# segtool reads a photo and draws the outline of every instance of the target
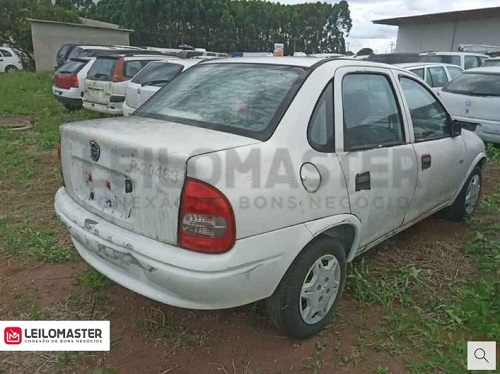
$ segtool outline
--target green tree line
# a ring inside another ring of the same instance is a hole
[[[299,51],[308,53],[327,52],[345,52],[345,37],[351,29],[352,24],[348,3],[343,0],[335,4],[317,2],[294,5],[285,5],[268,1],[250,0],[100,0],[96,5],[88,0],[57,0],[58,5],[77,8],[82,15],[95,19],[118,24],[123,27],[137,30],[132,36],[132,42],[137,45],[145,45],[176,48],[179,44],[186,44],[218,51],[271,51],[275,42],[284,43],[287,54]]]
[[[210,50],[230,52],[239,51],[272,51],[274,43],[284,43],[286,53],[291,54],[296,51],[309,53],[328,52],[345,52],[345,39],[352,26],[348,4],[345,0],[335,4],[321,2],[290,5],[258,0],[101,0],[97,2],[90,0],[0,0],[0,43],[11,44],[27,52],[32,51],[30,28],[26,18],[37,18],[70,22],[79,22],[78,16],[114,23],[135,30],[131,37],[131,44],[176,48],[181,44],[188,44]]]

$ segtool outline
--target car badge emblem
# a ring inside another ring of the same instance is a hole
[[[466,106],[470,107],[472,104],[471,100],[469,99],[465,102]]]
[[[99,160],[100,156],[100,148],[98,144],[94,141],[91,141],[90,144],[90,151],[91,159],[96,162]]]

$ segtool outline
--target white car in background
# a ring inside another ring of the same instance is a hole
[[[171,60],[151,62],[142,69],[127,85],[124,104],[123,102],[123,116],[129,116],[154,94],[189,67],[196,65],[199,61],[191,59],[187,60],[183,59],[171,59]]]
[[[428,86],[413,74],[397,67],[355,60],[282,57],[208,60],[187,70],[143,104],[132,116],[84,121],[61,126],[61,159],[64,184],[55,195],[55,211],[69,232],[77,251],[91,266],[120,285],[158,301],[183,308],[200,309],[232,308],[265,299],[269,320],[291,337],[308,339],[330,323],[346,283],[347,263],[372,247],[444,208],[454,221],[472,216],[479,201],[486,157],[484,143],[473,133],[461,129]]]
[[[85,83],[85,89],[83,99],[83,108],[107,114],[118,115],[123,115],[123,110],[122,106],[125,99],[125,94],[128,81],[132,79],[136,74],[150,62],[171,59],[172,57],[157,55],[110,55],[97,57],[89,71]]]
[[[409,71],[417,75],[433,88],[434,92],[441,92],[442,87],[459,75],[464,71],[461,67],[449,64],[431,63],[405,63],[401,64],[396,64],[396,65]]]
[[[475,131],[477,135],[485,141],[496,143],[500,143],[500,67],[482,67],[480,68],[468,70],[444,87],[440,95],[441,99],[454,118],[460,121],[475,123],[471,129]]]
[[[467,70],[473,68],[480,67],[485,60],[489,59],[489,55],[477,54],[479,53],[456,52],[425,52],[420,54],[419,62],[424,62],[443,63],[455,65],[460,66],[462,69]]]
[[[89,58],[73,58],[55,71],[53,79],[54,83],[52,89],[54,97],[59,101],[69,110],[78,109],[82,107],[82,99],[84,92],[85,81],[88,72],[92,66],[96,58],[91,57]]]
[[[20,58],[15,52],[12,48],[4,47],[0,47],[0,72],[12,72],[23,69],[22,63]]]

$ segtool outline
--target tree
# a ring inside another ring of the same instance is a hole
[[[86,7],[89,17],[107,22],[116,23],[123,27],[136,30],[131,39],[135,44],[165,47],[175,47],[183,43],[218,51],[273,51],[273,43],[284,43],[287,54],[299,51],[308,53],[321,52],[345,52],[345,39],[352,26],[348,4],[343,0],[336,4],[322,3],[312,3],[293,5],[286,5],[267,1],[247,0],[101,0],[93,7]],[[67,4],[85,0],[57,0]]]
[[[32,57],[33,49],[30,24],[28,18],[80,23],[80,20],[77,13],[73,10],[66,9],[60,6],[53,5],[50,0],[0,0],[0,45],[7,44],[22,51],[30,57]]]
[[[374,52],[373,49],[366,47],[364,48],[363,48],[356,54],[359,56],[371,55],[375,53]]]

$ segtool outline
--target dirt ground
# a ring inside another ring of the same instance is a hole
[[[27,263],[5,258],[0,261],[0,320],[20,316],[19,295],[32,295],[40,308],[58,308],[68,302],[68,297],[76,293],[84,294],[88,302],[84,303],[90,318],[103,317],[111,321],[112,349],[110,353],[99,353],[72,358],[60,369],[64,372],[91,373],[98,367],[112,368],[121,373],[297,373],[307,372],[328,373],[374,373],[381,365],[393,373],[404,373],[409,352],[393,354],[370,343],[374,341],[384,316],[383,307],[363,304],[348,295],[344,296],[330,327],[319,336],[306,341],[290,340],[270,326],[260,303],[222,311],[191,311],[159,304],[115,284],[108,285],[101,294],[90,291],[74,279],[88,267],[82,260],[63,264]],[[416,265],[440,277],[471,277],[478,271],[476,265],[460,251],[462,243],[473,234],[468,224],[450,222],[432,216],[368,252],[362,258],[377,268],[386,269]],[[43,361],[52,359],[50,355],[35,358],[30,365],[25,365],[26,354],[16,353],[4,358],[5,373],[45,372]],[[484,194],[491,194],[500,179],[500,167],[489,168],[484,185]],[[51,221],[55,221],[50,211],[52,202],[48,200],[45,205]],[[27,199],[24,203],[29,205],[31,200]]]

